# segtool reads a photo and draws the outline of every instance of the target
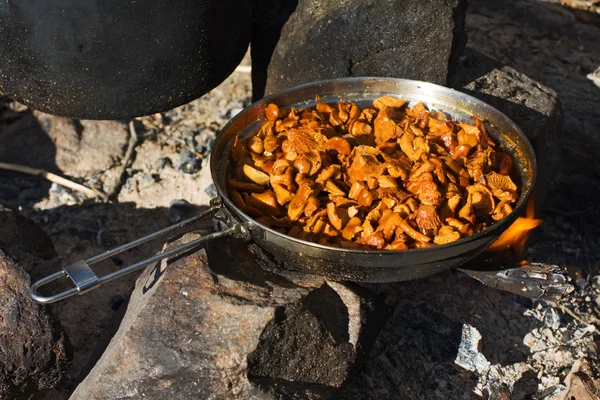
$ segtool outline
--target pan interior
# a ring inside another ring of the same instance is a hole
[[[314,107],[319,100],[333,105],[343,99],[355,103],[361,107],[372,106],[372,101],[379,97],[386,95],[403,99],[409,102],[409,106],[421,101],[431,110],[443,110],[449,118],[459,121],[470,121],[472,115],[486,121],[490,135],[514,160],[513,177],[519,188],[519,199],[512,214],[485,230],[498,229],[502,231],[521,213],[533,189],[536,176],[536,166],[535,155],[530,142],[516,124],[498,110],[475,98],[458,91],[430,83],[394,78],[343,78],[306,84],[271,95],[249,106],[233,118],[225,127],[215,143],[211,156],[211,173],[218,192],[229,209],[233,209],[238,216],[247,221],[253,221],[227,199],[226,180],[229,175],[230,153],[236,134],[245,137],[257,131],[266,120],[265,115],[266,106],[270,103],[275,103],[281,108],[295,107],[300,108]],[[453,242],[456,244],[482,234],[482,231],[472,236]],[[323,246],[310,242],[304,242],[312,246]],[[453,243],[436,247],[449,246]],[[333,250],[338,248],[326,247]]]

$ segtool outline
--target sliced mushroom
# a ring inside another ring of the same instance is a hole
[[[327,145],[327,150],[333,150],[339,153],[347,156],[351,154],[351,148],[350,144],[347,140],[343,138],[338,136],[334,136],[328,140]]]
[[[440,229],[438,233],[434,238],[434,243],[440,245],[450,243],[460,239],[461,235],[450,226],[445,226]]]
[[[392,108],[384,107],[386,108],[381,109],[373,122],[375,141],[376,144],[381,144],[390,140],[398,138],[402,135],[402,130],[398,127],[396,123],[392,118],[394,111]]]
[[[308,184],[304,184],[299,187],[298,191],[294,197],[290,202],[288,208],[288,216],[290,220],[295,221],[301,216],[307,203],[309,198],[313,195],[313,190]]]
[[[264,152],[270,153],[271,154],[275,152],[279,147],[280,143],[278,139],[275,135],[269,135],[271,136],[266,136],[263,140],[263,144]]]
[[[358,214],[359,210],[357,206],[353,205],[353,206],[348,207],[347,212],[349,217],[352,218],[353,218]]]
[[[401,239],[397,239],[385,247],[384,249],[389,250],[407,250],[408,248],[404,240]]]
[[[371,190],[375,189],[379,187],[379,183],[378,178],[373,176],[370,176],[366,178],[367,188]]]
[[[413,142],[416,136],[411,132],[405,131],[398,140],[398,143],[403,153],[410,158],[411,161],[418,161],[418,157],[416,157],[413,147]]]
[[[399,214],[404,218],[408,217],[412,212],[409,207],[405,204],[399,204],[393,208],[393,211]]]
[[[339,234],[341,233],[330,224],[326,222],[323,230],[322,233],[327,236],[334,237],[341,235]]]
[[[246,177],[255,183],[262,186],[266,186],[269,182],[269,175],[261,171],[254,168],[247,164],[243,165],[243,171]]]
[[[481,184],[476,184],[467,187],[467,191],[471,198],[473,210],[476,216],[486,216],[490,214],[494,211],[495,207],[495,202],[491,191],[485,186]]]
[[[368,236],[372,235],[375,231],[375,230],[372,225],[370,220],[367,219],[363,222],[362,227],[363,231],[362,231],[364,236]]]
[[[242,192],[261,192],[265,190],[263,186],[252,183],[238,181],[238,180],[231,178],[227,181],[230,186],[231,187]]]
[[[384,237],[388,242],[392,238],[395,232],[400,226],[400,224],[403,220],[400,214],[394,212],[390,210],[389,211],[388,215],[383,218],[382,219],[376,230],[383,232]]]
[[[329,199],[334,202],[336,206],[344,208],[346,208],[357,205],[357,203],[355,200],[346,198],[345,195],[329,195]]]
[[[431,238],[419,232],[412,227],[409,223],[407,219],[405,219],[401,221],[399,225],[402,230],[409,236],[415,240],[421,242],[430,242]]]
[[[437,206],[441,204],[442,200],[442,196],[437,185],[434,181],[431,173],[424,173],[415,180],[410,180],[405,187],[411,192],[417,195],[419,199],[423,204]]]
[[[459,220],[454,218],[446,218],[445,220],[448,225],[454,228],[460,233],[466,235],[471,229],[470,225]]]
[[[316,108],[319,112],[324,113],[329,113],[332,111],[332,107],[326,103],[322,102],[318,102],[316,106]]]
[[[467,196],[467,200],[463,207],[459,210],[458,215],[460,218],[469,222],[474,225],[476,219],[475,214],[473,211],[472,204],[472,198],[470,194]]]
[[[298,127],[300,128],[291,129],[286,132],[288,142],[288,151],[292,151],[298,154],[304,154],[315,150],[318,151],[325,151],[327,147],[328,138],[321,133],[313,129],[308,129],[304,127]]]
[[[378,182],[378,186],[382,188],[397,188],[398,186],[396,179],[390,176],[386,175],[382,175],[377,178]]]
[[[279,203],[282,207],[286,204],[291,201],[295,194],[290,191],[283,185],[275,183],[275,184],[270,185],[272,186],[276,196],[278,204]]]
[[[499,174],[493,171],[485,175],[486,182],[490,189],[494,190],[499,189],[505,191],[517,191],[517,187],[508,175]]]
[[[245,208],[246,207],[246,203],[245,202],[242,198],[239,192],[235,190],[232,190],[230,194],[230,197],[234,204],[241,209]]]
[[[494,210],[492,214],[492,219],[498,221],[504,218],[510,214],[513,210],[513,208],[505,201],[500,201]]]
[[[275,171],[275,166],[274,166],[270,175],[269,176],[269,181],[272,186],[278,184],[285,186],[289,190],[293,190],[294,184],[294,180],[292,170],[292,168],[288,168],[282,173],[277,174],[273,171]]]
[[[327,180],[327,181],[324,186],[324,190],[333,195],[341,196],[345,196],[346,194],[343,190],[338,187],[332,180]]]
[[[358,196],[363,189],[367,189],[365,185],[363,183],[359,182],[354,182],[352,185],[348,194],[348,198],[356,200]]]
[[[357,239],[357,243],[367,245],[375,248],[380,249],[385,245],[385,241],[381,232],[373,232],[372,234],[368,235],[365,234],[365,231],[362,231],[361,236]]]
[[[370,108],[366,108],[362,110],[362,111],[359,118],[361,120],[363,120],[369,123],[372,123],[377,114],[377,110]]]
[[[343,227],[348,221],[347,213],[343,212],[332,202],[327,204],[327,213],[329,221],[337,230],[342,230]]]
[[[314,150],[306,153],[304,155],[310,162],[311,163],[311,167],[308,173],[311,176],[316,174],[321,168],[322,164],[322,160],[321,155],[318,150]]]
[[[356,199],[359,204],[363,206],[367,207],[371,206],[372,202],[373,202],[374,198],[370,191],[366,189],[362,189],[359,193]]]
[[[312,232],[314,229],[315,225],[317,225],[317,222],[322,220],[326,215],[326,210],[323,209],[319,211],[310,216],[306,221],[304,225],[304,231],[308,232]],[[320,226],[322,225],[322,221],[319,225]]]
[[[517,187],[508,175],[503,175],[492,171],[489,174],[485,175],[485,179],[494,196],[498,198],[499,200],[507,202],[515,202],[517,198]]]
[[[333,164],[328,167],[323,169],[322,170],[319,174],[316,180],[317,183],[323,183],[330,179],[336,179],[340,177],[341,173],[341,168],[338,164]]]
[[[357,121],[352,124],[352,125],[350,129],[350,133],[354,136],[360,136],[369,135],[371,134],[373,130],[372,126],[365,122],[361,121]]]
[[[442,224],[439,216],[435,207],[434,206],[421,204],[416,212],[415,219],[417,225],[422,233],[426,234],[430,232],[436,231]]]
[[[386,188],[384,187],[377,190],[378,198],[381,199],[388,198],[393,200],[397,204],[402,203],[412,196],[408,193],[407,193],[401,189],[397,188]]]
[[[262,139],[257,136],[252,136],[254,137],[249,138],[247,146],[250,151],[257,154],[262,154],[264,151],[264,147]]]
[[[304,212],[307,217],[309,217],[319,210],[320,206],[320,201],[316,196],[312,195],[313,196],[310,196],[305,207]]]
[[[257,133],[257,136],[264,140],[265,138],[270,136],[274,136],[275,132],[275,121],[266,121],[259,129]]]
[[[379,110],[381,110],[387,107],[395,108],[399,108],[403,107],[406,103],[406,101],[401,99],[395,98],[388,96],[383,96],[378,98],[373,101],[373,106]]]
[[[342,237],[346,240],[352,240],[356,234],[357,234],[363,230],[362,223],[362,221],[358,218],[356,217],[352,217],[348,222],[342,231]]]
[[[304,156],[302,156],[295,159],[293,165],[296,170],[300,173],[303,174],[307,174],[311,171],[312,165],[308,158]]]
[[[405,181],[408,177],[408,171],[410,171],[410,160],[406,160],[406,161],[391,157],[385,153],[381,153],[385,161],[384,166],[390,176],[394,178],[400,178]]]
[[[347,171],[352,182],[359,181],[366,181],[368,177],[378,177],[383,173],[384,169],[383,164],[377,159],[376,155],[380,153],[377,149],[369,146],[357,146],[353,152],[352,162]]]
[[[275,193],[272,191],[268,190],[262,193],[253,193],[250,197],[248,202],[248,206],[253,207],[259,210],[264,214],[273,216],[277,217],[281,216],[281,211],[278,204]]]

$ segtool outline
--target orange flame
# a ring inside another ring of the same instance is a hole
[[[490,251],[503,251],[509,248],[521,255],[524,251],[526,242],[528,238],[530,231],[534,229],[542,223],[542,219],[535,219],[535,204],[533,196],[529,200],[526,209],[525,216],[517,218],[517,220],[505,231],[499,237],[488,249]]]

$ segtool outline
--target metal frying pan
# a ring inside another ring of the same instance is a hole
[[[254,242],[265,251],[282,262],[283,267],[327,277],[333,280],[344,280],[360,282],[388,282],[418,279],[458,266],[475,257],[492,244],[521,214],[534,187],[537,169],[534,150],[523,132],[507,117],[496,109],[477,99],[460,92],[430,83],[394,78],[345,78],[306,84],[271,95],[251,105],[236,116],[224,127],[211,152],[211,174],[219,195],[208,210],[190,219],[87,260],[77,262],[34,283],[31,288],[32,297],[38,302],[49,303],[91,290],[106,282],[137,270],[153,262],[195,247],[204,242],[220,236],[234,235]],[[388,95],[404,99],[411,103],[421,101],[431,109],[442,109],[455,120],[467,120],[472,114],[487,121],[490,135],[514,158],[513,178],[520,188],[520,196],[514,210],[510,215],[483,231],[448,244],[427,248],[402,251],[376,250],[355,250],[330,247],[288,236],[260,224],[242,212],[227,196],[226,181],[229,172],[230,152],[236,135],[246,136],[257,130],[265,120],[265,108],[270,103],[275,103],[281,108],[294,107],[298,108],[315,106],[317,95],[323,102],[336,103],[341,99],[349,100],[363,107],[371,104],[373,100],[382,95]],[[226,229],[203,237],[102,277],[96,276],[89,265],[170,233],[210,215],[225,222]],[[39,287],[67,275],[76,286],[66,291],[46,298],[36,293]]]

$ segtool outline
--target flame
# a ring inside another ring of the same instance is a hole
[[[517,220],[505,231],[499,237],[488,249],[490,251],[503,251],[510,248],[518,254],[522,254],[524,251],[526,242],[528,238],[530,231],[534,229],[542,223],[542,219],[535,219],[535,202],[533,196],[529,200],[526,209],[525,216],[517,218]]]

